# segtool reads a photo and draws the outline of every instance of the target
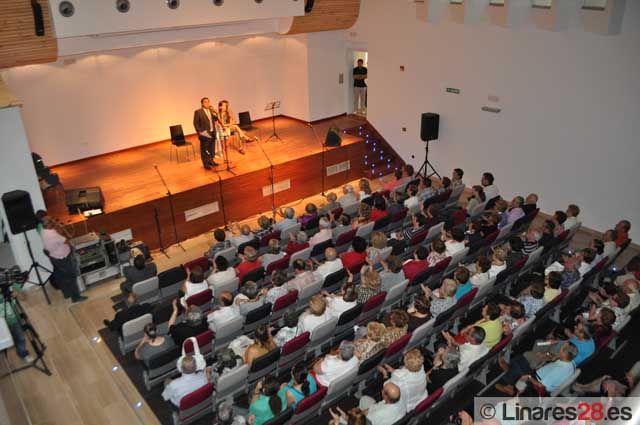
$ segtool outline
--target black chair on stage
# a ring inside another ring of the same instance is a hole
[[[187,149],[186,150],[187,159],[186,162],[192,161],[189,154],[189,146],[191,149],[191,154],[193,155],[193,159],[195,159],[195,150],[192,143],[186,140],[184,135],[183,130],[181,125],[171,125],[170,128],[171,141],[170,154],[170,162],[172,159],[174,149],[176,153],[176,161],[181,163],[179,153],[181,148]]]
[[[251,130],[255,128],[252,124],[251,116],[249,111],[243,111],[245,112],[241,112],[238,114],[239,122],[238,120],[239,126],[242,130]]]

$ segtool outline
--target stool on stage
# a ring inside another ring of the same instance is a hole
[[[195,159],[195,151],[192,143],[186,140],[184,135],[183,130],[181,125],[174,125],[170,127],[171,142],[170,151],[170,162],[172,159],[174,149],[176,152],[176,161],[181,163],[179,153],[181,148],[185,148],[187,158],[186,163],[192,160],[189,153],[189,146],[191,149],[191,154],[193,155],[193,159]]]

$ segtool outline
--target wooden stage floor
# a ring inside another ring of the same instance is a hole
[[[187,222],[183,213],[212,202],[224,203],[227,221],[238,220],[271,208],[271,197],[263,194],[262,188],[270,185],[269,162],[255,140],[247,144],[246,154],[242,155],[229,145],[229,154],[235,175],[225,170],[224,164],[217,166],[218,172],[203,169],[199,156],[199,144],[196,136],[187,136],[194,146],[196,157],[194,161],[177,163],[169,158],[170,141],[164,141],[56,166],[51,170],[59,174],[65,189],[100,186],[105,199],[105,214],[89,218],[86,222],[90,230],[111,233],[131,228],[135,238],[145,241],[153,248],[161,246],[154,219],[157,210],[164,247],[175,243],[166,191],[153,165],[157,165],[173,195],[179,240],[183,240],[223,224],[222,211]],[[321,191],[322,143],[329,127],[333,125],[343,129],[355,128],[366,123],[361,117],[343,116],[329,120],[323,120],[313,124],[318,137],[309,126],[302,122],[286,117],[276,117],[276,128],[283,141],[265,141],[272,132],[271,120],[264,120],[254,123],[255,129],[248,132],[250,136],[258,136],[262,147],[274,166],[273,170],[275,184],[289,180],[290,188],[276,193],[276,205],[290,202]],[[325,177],[325,187],[336,186],[364,175],[362,160],[365,148],[362,138],[344,134],[342,147],[326,149],[325,162],[326,167],[350,160],[350,170]],[[48,211],[77,234],[85,233],[80,215],[69,215],[60,192],[51,191],[45,195]]]

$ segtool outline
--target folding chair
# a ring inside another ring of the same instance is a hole
[[[127,321],[122,327],[122,334],[118,339],[120,351],[123,356],[134,350],[144,335],[144,329],[145,325],[152,323],[152,315],[148,313],[135,319]]]
[[[140,304],[147,303],[154,303],[160,299],[159,278],[156,276],[150,278],[134,284],[132,288],[132,292],[136,294],[138,303]]]
[[[327,392],[327,387],[320,387],[316,392],[302,399],[297,405],[292,418],[289,422],[292,425],[304,423],[304,421],[318,415],[321,408],[323,399]]]
[[[185,425],[193,423],[205,416],[210,414],[213,410],[213,398],[212,398],[214,387],[212,383],[207,383],[202,387],[188,394],[181,399],[178,411],[172,413],[173,425]]]
[[[243,323],[244,319],[241,315],[225,322],[217,329],[211,329],[215,331],[215,337],[213,343],[213,348],[214,352],[220,351],[228,346],[230,342],[242,334]]]
[[[182,285],[187,278],[187,274],[183,266],[182,265],[174,267],[164,271],[158,274],[160,297],[164,299],[169,298],[175,298]]]
[[[268,324],[269,322],[271,310],[272,306],[271,303],[266,303],[261,306],[248,312],[245,318],[242,330],[242,333],[246,335],[252,335],[257,327],[262,324]]]

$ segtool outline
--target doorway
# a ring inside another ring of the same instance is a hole
[[[367,103],[367,98],[366,93],[360,103],[360,110],[356,111],[356,97],[354,87],[354,81],[353,70],[357,66],[359,58],[363,61],[363,65],[366,69],[368,65],[368,52],[360,50],[348,50],[347,57],[347,68],[348,81],[349,83],[347,87],[348,111],[349,114],[356,114],[362,117],[366,117]],[[367,84],[365,79],[365,84]]]

